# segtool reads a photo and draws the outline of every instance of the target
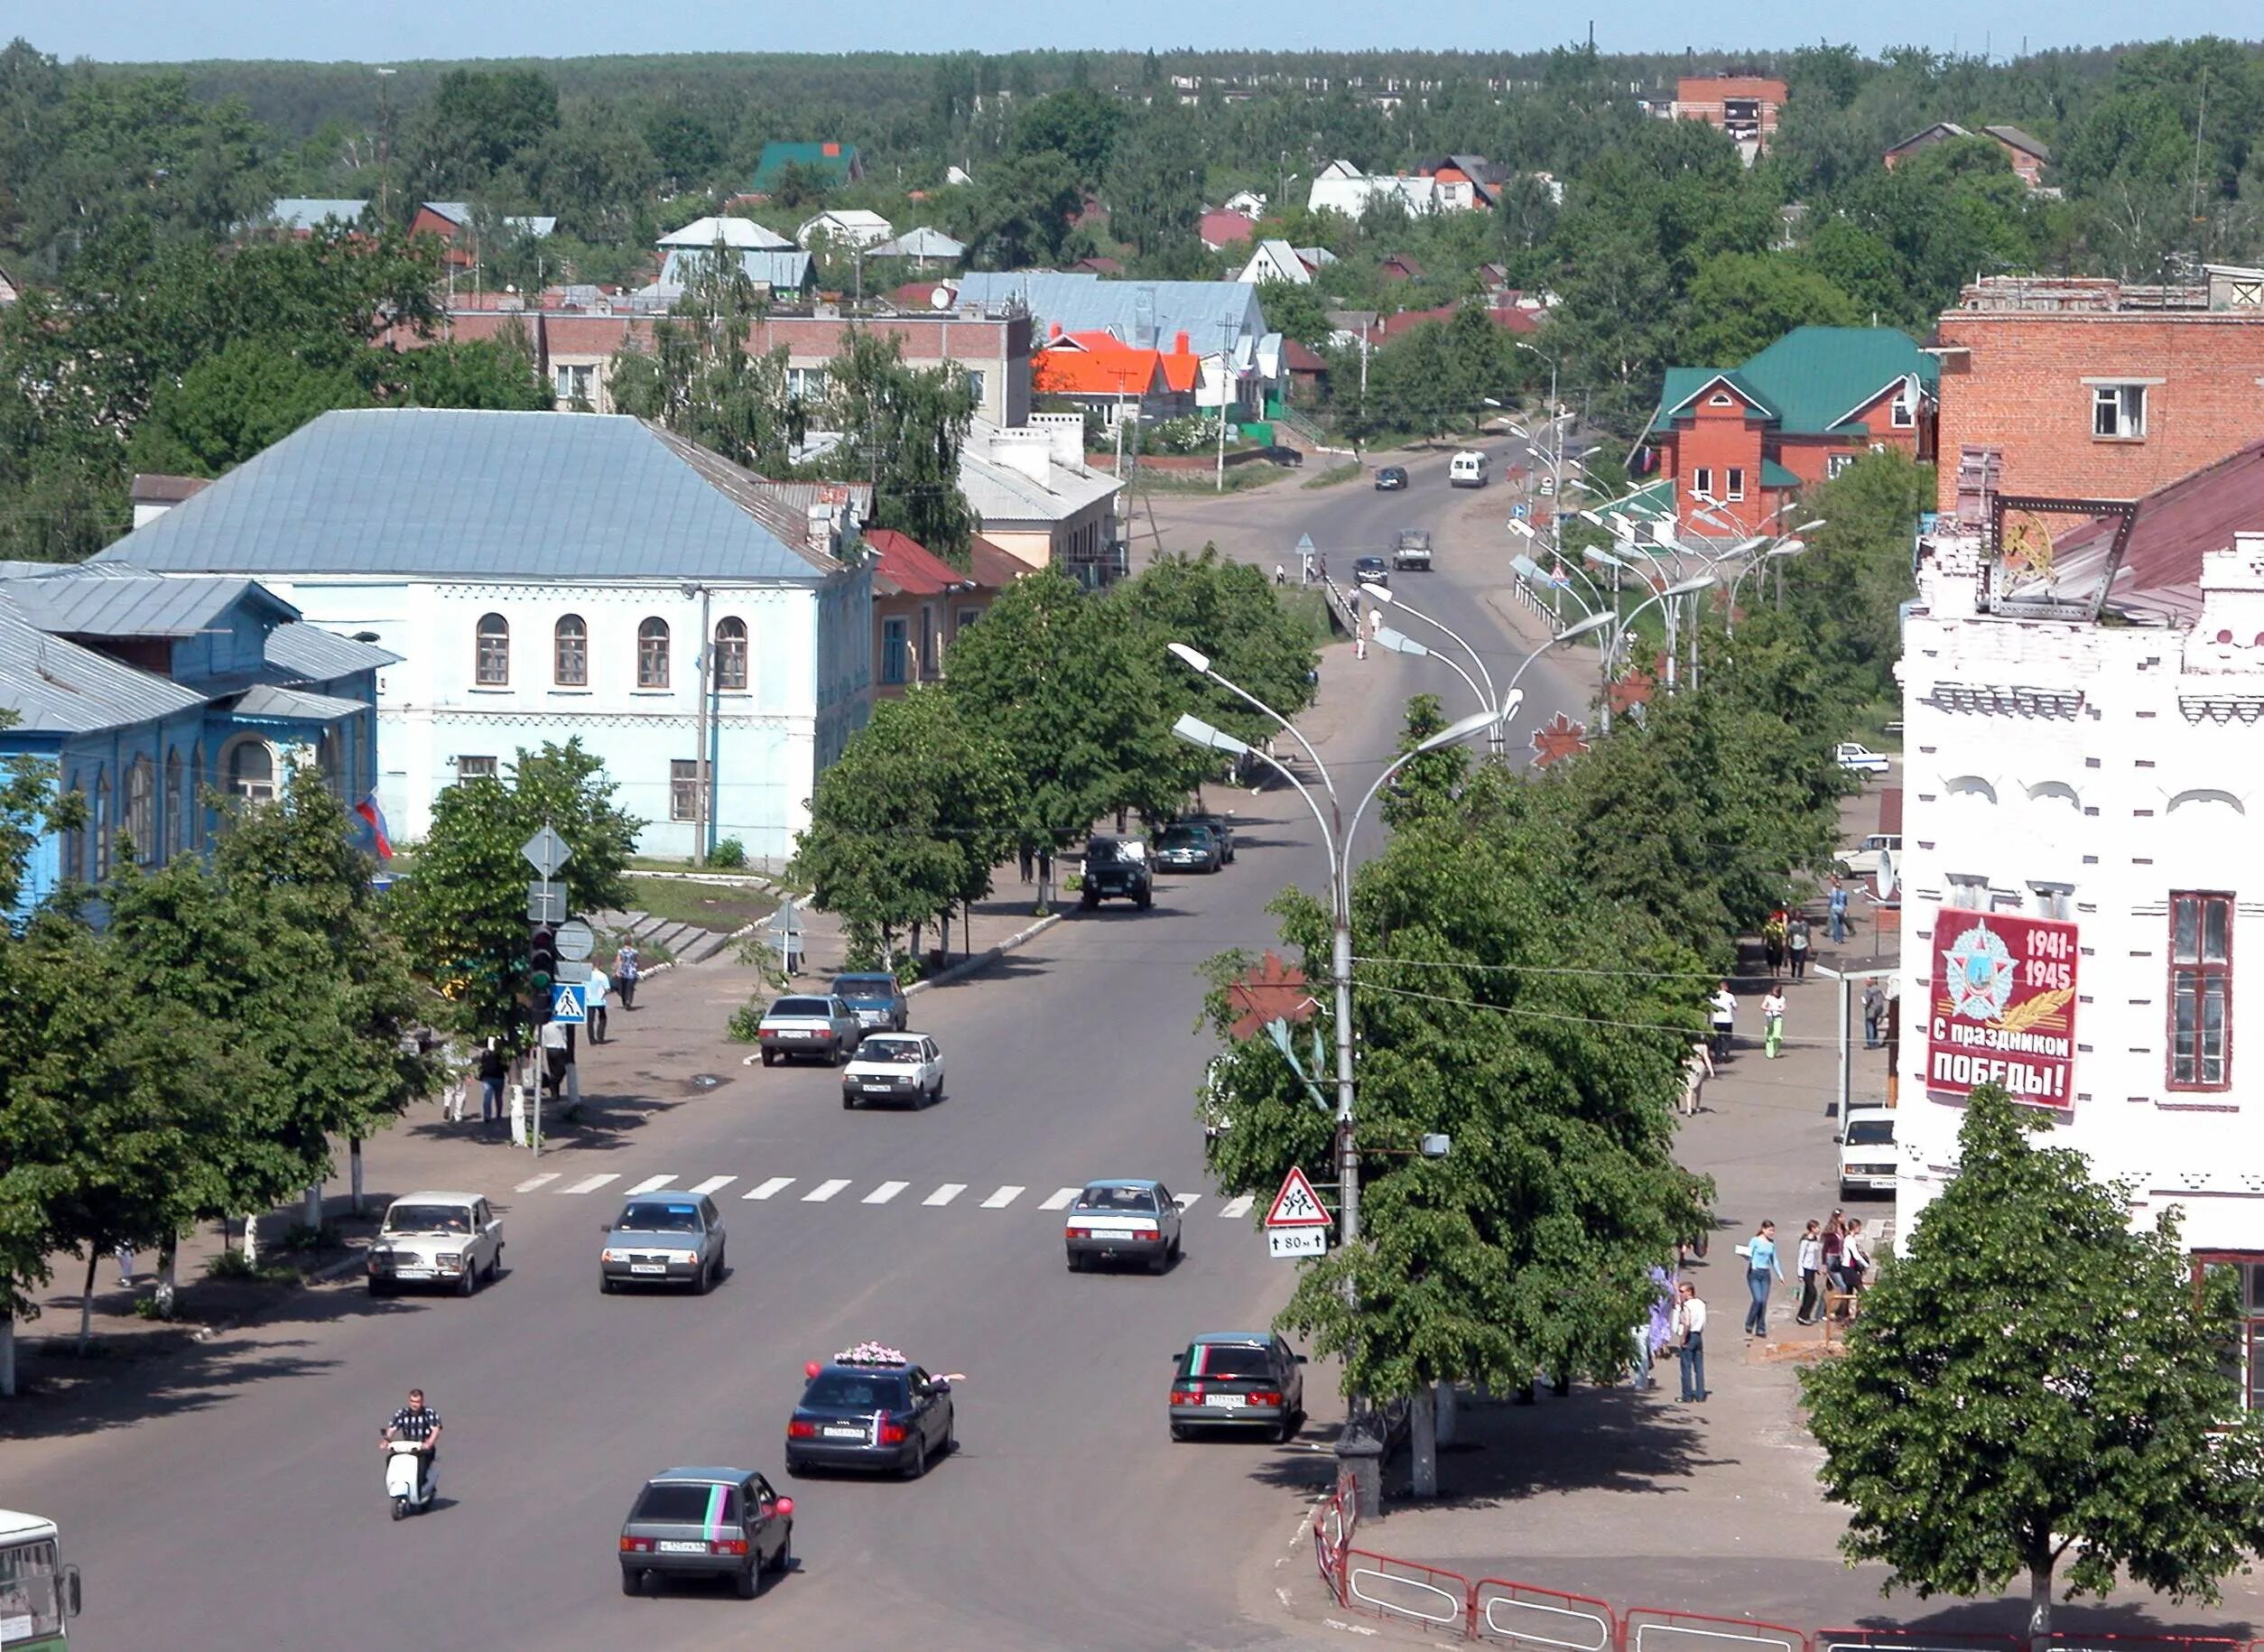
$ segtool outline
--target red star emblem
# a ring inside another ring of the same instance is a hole
[[[1552,720],[1535,732],[1532,739],[1536,766],[1545,767],[1590,749],[1584,724],[1573,721],[1560,710]]]
[[[1245,1040],[1259,1033],[1267,1023],[1278,1019],[1294,1024],[1309,1019],[1318,1005],[1302,971],[1287,965],[1277,953],[1269,950],[1256,969],[1227,988],[1228,1005],[1238,1013],[1229,1030],[1237,1040]]]

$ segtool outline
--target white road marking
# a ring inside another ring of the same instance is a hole
[[[965,1191],[965,1184],[947,1183],[940,1186],[922,1202],[928,1206],[942,1206],[950,1204],[958,1195]]]
[[[1010,1205],[1026,1190],[1023,1185],[1003,1185],[982,1202],[982,1209],[1002,1209]]]
[[[1062,1187],[1041,1202],[1040,1208],[1048,1211],[1061,1211],[1075,1200],[1081,1189],[1075,1187]]]
[[[792,1184],[797,1179],[791,1176],[773,1176],[741,1196],[746,1200],[768,1200]]]
[[[707,1178],[689,1190],[694,1195],[712,1195],[738,1178],[732,1175],[721,1175]]]
[[[523,1193],[534,1192],[558,1179],[561,1173],[545,1173],[530,1178],[517,1184],[515,1191]]]
[[[617,1172],[593,1175],[560,1190],[566,1194],[587,1194],[620,1179]]]
[[[887,1181],[881,1183],[864,1197],[861,1202],[869,1205],[884,1204],[893,1200],[908,1186],[908,1183],[902,1181]]]
[[[1254,1204],[1254,1196],[1243,1195],[1230,1200],[1221,1206],[1219,1213],[1220,1217],[1229,1219],[1246,1217]]]
[[[1174,1196],[1175,1203],[1182,1213],[1188,1211],[1202,1198],[1201,1194],[1183,1194]]]
[[[830,1201],[850,1184],[849,1179],[831,1179],[823,1182],[803,1196],[803,1202],[820,1202]]]
[[[645,1178],[625,1190],[625,1196],[634,1196],[655,1192],[667,1187],[675,1178],[673,1173]]]

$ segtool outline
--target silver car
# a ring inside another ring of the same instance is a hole
[[[1271,1332],[1244,1332],[1199,1335],[1175,1360],[1169,1401],[1169,1431],[1174,1441],[1187,1441],[1196,1429],[1257,1430],[1268,1434],[1278,1443],[1287,1443],[1304,1424],[1303,1382],[1305,1356],[1294,1352],[1282,1338]]]
[[[409,1285],[438,1285],[467,1296],[499,1273],[504,1239],[502,1223],[485,1197],[460,1192],[419,1192],[393,1201],[368,1250],[366,1262],[368,1295],[380,1297]]]
[[[615,1220],[606,1228],[601,1258],[601,1292],[611,1293],[626,1285],[683,1285],[696,1294],[706,1294],[721,1275],[725,1266],[725,1228],[718,1209],[708,1196],[662,1192],[631,1197]]]
[[[859,1018],[840,998],[833,996],[797,995],[777,998],[758,1023],[757,1040],[765,1066],[788,1057],[812,1056],[833,1065],[845,1062],[859,1043],[863,1030]]]
[[[1065,1212],[1065,1247],[1070,1271],[1085,1271],[1106,1260],[1136,1259],[1158,1275],[1166,1272],[1181,1253],[1182,1219],[1176,1202],[1161,1182],[1144,1179],[1116,1179],[1089,1183]]]

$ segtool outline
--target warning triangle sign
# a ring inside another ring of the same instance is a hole
[[[1291,1167],[1267,1212],[1264,1225],[1268,1230],[1331,1227],[1335,1221],[1323,1206],[1302,1168]]]

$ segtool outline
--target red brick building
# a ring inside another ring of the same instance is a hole
[[[900,695],[907,685],[939,681],[944,674],[944,656],[961,630],[974,626],[1005,587],[1031,571],[1026,564],[979,535],[970,543],[970,571],[962,573],[899,531],[869,528],[863,536],[872,553],[874,692],[881,698]]]
[[[1701,537],[1760,530],[1807,487],[1828,479],[1865,452],[1894,447],[1921,459],[1934,454],[1935,362],[1897,329],[1808,327],[1795,329],[1738,367],[1671,367],[1644,441],[1659,455],[1659,478],[1645,489],[1662,508],[1671,489],[1673,514]]]
[[[1788,95],[1785,81],[1769,77],[1738,75],[1685,76],[1678,79],[1673,110],[1676,118],[1701,119],[1724,132],[1738,145],[1749,164],[1766,150],[1777,127],[1779,113]]]
[[[1979,134],[1995,144],[2017,175],[2032,191],[2042,188],[2043,169],[2051,162],[2048,147],[2016,125],[1992,125],[1981,127]],[[1976,135],[1955,122],[1938,121],[1885,150],[1882,157],[1885,167],[1891,172],[1902,161],[1939,143]]]
[[[2264,271],[2209,268],[2207,284],[2190,288],[2127,287],[2107,278],[1991,277],[1965,288],[1957,307],[1942,315],[1932,351],[1941,361],[1940,439],[1946,452],[1970,445],[1995,448],[2002,457],[1998,486],[2004,494],[2138,499],[2264,435]],[[1938,483],[1940,508],[1954,505],[1956,476],[1944,466]]]

